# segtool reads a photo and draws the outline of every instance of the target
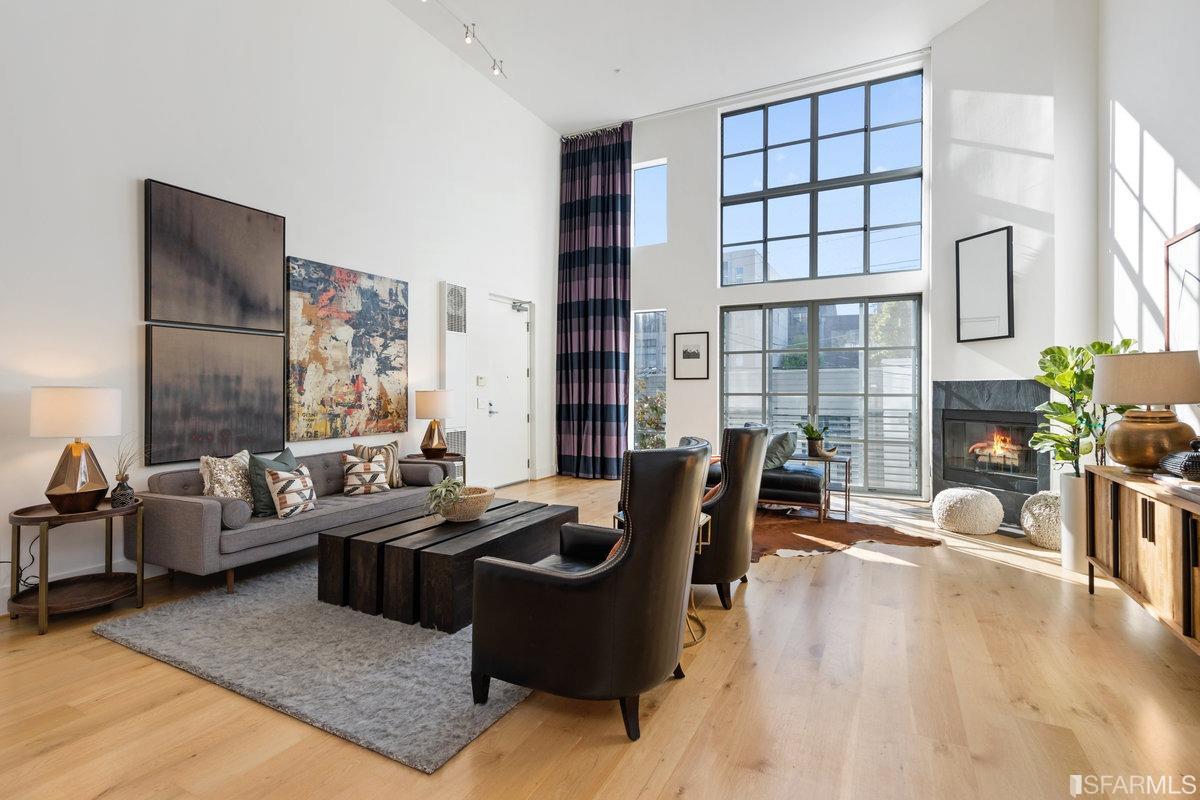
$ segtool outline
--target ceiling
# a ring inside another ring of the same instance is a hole
[[[921,49],[940,32],[983,4],[981,0],[652,0],[390,0],[399,9],[557,131],[571,133],[762,88]],[[466,46],[461,26],[447,10],[463,20],[476,23],[478,37],[503,62],[508,79],[491,77],[491,61],[476,44]]]

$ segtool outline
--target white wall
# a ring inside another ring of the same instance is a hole
[[[410,281],[410,385],[420,389],[437,385],[437,283],[443,279],[466,285],[476,303],[490,291],[534,300],[538,308],[538,467],[543,475],[554,470],[554,317],[558,179],[558,135],[383,0],[257,0],[235,3],[140,0],[46,2],[4,4],[0,13],[0,151],[5,154],[0,196],[0,254],[6,285],[2,300],[6,337],[0,360],[0,508],[37,503],[64,441],[28,438],[28,389],[35,384],[113,385],[123,391],[126,429],[139,432],[142,418],[142,178],[152,177],[287,216],[287,253]],[[101,526],[55,533],[50,571],[61,576],[102,563]],[[115,439],[92,442],[110,475]],[[346,446],[345,440],[298,444],[300,454]],[[411,422],[403,444],[415,450],[425,423]],[[148,470],[138,469],[134,487],[144,487]]]

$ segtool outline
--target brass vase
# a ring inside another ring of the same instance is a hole
[[[1157,470],[1162,459],[1171,453],[1189,449],[1189,444],[1195,433],[1189,424],[1179,421],[1174,411],[1167,409],[1148,410],[1132,409],[1126,412],[1121,419],[1110,427],[1106,437],[1107,454],[1116,462],[1124,466],[1126,472],[1136,474],[1151,474]]]

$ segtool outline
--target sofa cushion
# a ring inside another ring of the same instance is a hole
[[[343,453],[352,452],[347,450],[301,456],[298,460],[309,469],[317,496],[321,498],[332,495],[342,496],[344,487],[344,475],[341,458]]]
[[[813,466],[796,462],[789,462],[780,467],[769,470],[764,470],[761,483],[761,487],[765,489],[776,489],[791,491],[819,492],[824,484],[824,468],[820,466]]]
[[[203,495],[204,484],[200,471],[196,469],[166,471],[150,475],[147,481],[148,489],[151,493],[182,496],[198,496]]]
[[[221,503],[221,518],[222,528],[229,530],[235,530],[244,526],[252,518],[252,509],[250,504],[241,498],[225,497],[214,497]]]
[[[315,510],[316,506],[316,496],[308,469],[303,463],[293,470],[285,471],[270,468],[266,470],[266,477],[271,490],[278,518],[284,519]]]
[[[388,491],[392,488],[389,483],[388,454],[384,452],[379,452],[368,458],[364,458],[346,453],[341,454],[344,476],[344,485],[343,494],[347,496],[360,496]],[[396,472],[394,462],[391,471]]]
[[[401,458],[401,449],[399,440],[382,445],[353,444],[353,455],[365,461],[373,460],[375,456],[382,455],[384,459],[387,484],[392,488],[398,488],[404,484],[399,467],[399,462]]]
[[[322,497],[314,510],[285,519],[256,517],[239,529],[223,531],[220,537],[220,553],[232,553],[301,536],[419,506],[423,504],[427,493],[426,489],[405,487],[380,494],[350,497],[339,494]]]
[[[797,435],[794,431],[780,434],[771,439],[767,446],[764,464],[764,469],[772,469],[779,468],[785,465],[796,450]]]
[[[266,475],[266,469],[288,470],[296,468],[299,464],[289,448],[285,448],[282,452],[271,458],[255,455],[251,455],[248,471],[252,491],[254,516],[267,517],[277,515],[272,493],[270,489]]]

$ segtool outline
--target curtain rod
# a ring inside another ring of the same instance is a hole
[[[613,125],[590,130],[561,136],[560,140],[564,142],[571,140],[608,133],[621,129],[625,123],[621,122]]]

